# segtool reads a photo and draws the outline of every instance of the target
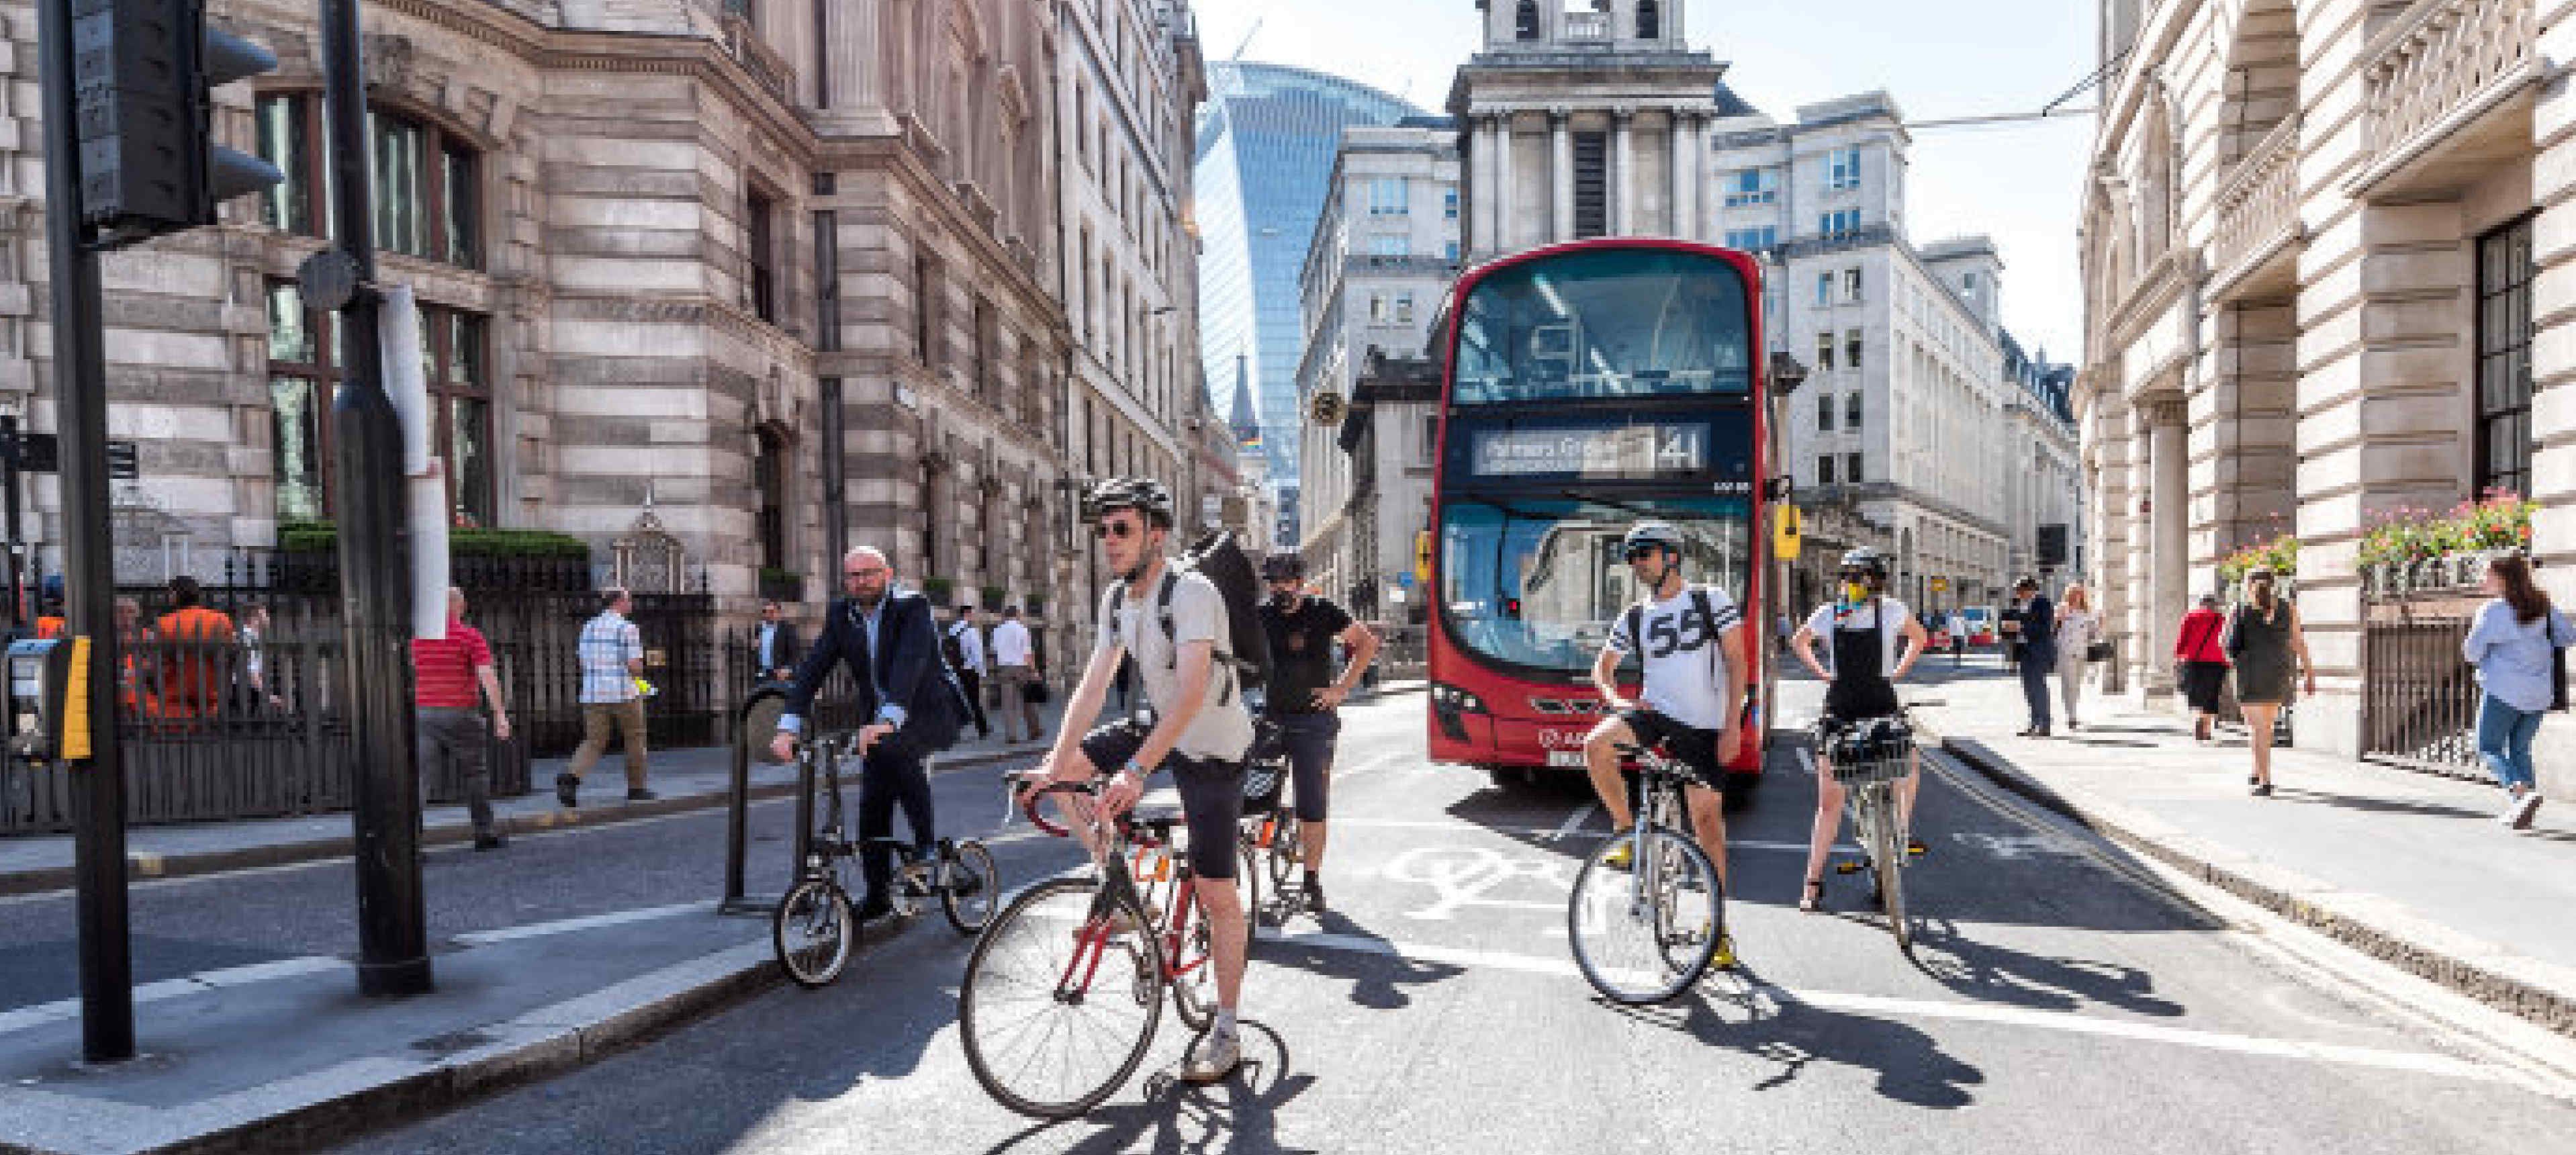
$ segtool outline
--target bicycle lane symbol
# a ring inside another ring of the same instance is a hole
[[[1381,869],[1381,876],[1398,883],[1431,887],[1438,895],[1430,905],[1406,913],[1405,917],[1418,920],[1450,920],[1463,908],[1563,911],[1564,898],[1545,901],[1489,897],[1492,892],[1517,879],[1539,880],[1561,894],[1571,892],[1570,863],[1560,859],[1532,857],[1514,858],[1490,849],[1475,847],[1416,847],[1401,854]]]

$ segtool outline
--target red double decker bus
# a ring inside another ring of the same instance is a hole
[[[1676,241],[1618,238],[1561,244],[1493,261],[1467,272],[1450,294],[1434,345],[1442,370],[1442,405],[1433,516],[1436,538],[1429,598],[1429,751],[1434,761],[1487,768],[1500,780],[1554,769],[1581,774],[1581,746],[1601,707],[1588,675],[1618,617],[1639,595],[1619,547],[1627,527],[1647,518],[1674,523],[1688,538],[1685,573],[1692,582],[1718,582],[1742,605],[1750,657],[1744,743],[1732,773],[1759,774],[1772,685],[1766,506],[1773,453],[1761,337],[1759,266],[1743,253]],[[1622,669],[1630,687],[1639,673],[1633,658]]]

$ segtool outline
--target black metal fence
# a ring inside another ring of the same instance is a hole
[[[2364,758],[2374,761],[2452,775],[2475,776],[2479,770],[2473,731],[2481,694],[2473,668],[2461,657],[2460,646],[2481,599],[2467,593],[2425,594],[2369,599],[2366,603],[2363,642],[2363,694]]]

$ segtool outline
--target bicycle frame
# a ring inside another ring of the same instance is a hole
[[[1187,859],[1175,855],[1168,839],[1145,835],[1124,815],[1103,830],[1097,820],[1097,805],[1086,790],[1057,792],[1081,799],[1092,812],[1084,821],[1104,835],[1092,853],[1103,883],[1086,917],[1081,940],[1058,982],[1058,999],[1075,998],[1087,993],[1113,936],[1110,915],[1128,900],[1151,915],[1156,897],[1169,900],[1162,927],[1151,928],[1161,943],[1159,969],[1164,982],[1176,982],[1213,962],[1213,949],[1192,960],[1181,962],[1181,953],[1194,915],[1204,918]],[[1157,877],[1139,885],[1136,867],[1149,851],[1160,859]],[[1032,793],[1026,806],[1034,810],[1037,795]],[[1083,972],[1077,983],[1074,971]]]

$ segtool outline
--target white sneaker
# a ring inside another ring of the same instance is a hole
[[[1182,1080],[1195,1084],[1209,1084],[1225,1079],[1239,1065],[1241,1058],[1239,1032],[1222,1032],[1212,1031],[1198,1040],[1185,1061],[1182,1072]]]
[[[2537,810],[2545,799],[2535,790],[2525,792],[2514,810],[2510,824],[2511,828],[2517,830],[2527,830],[2531,828]]]
[[[2517,797],[2509,794],[2507,803],[2497,814],[2495,820],[2498,824],[2510,827],[2514,825],[2528,795]]]

